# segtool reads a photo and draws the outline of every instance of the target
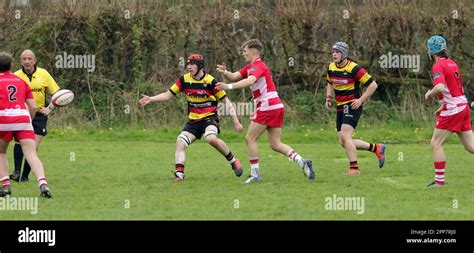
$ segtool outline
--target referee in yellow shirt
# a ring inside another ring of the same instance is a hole
[[[37,109],[35,116],[32,121],[35,134],[36,148],[38,149],[43,137],[48,133],[46,127],[49,113],[55,108],[50,102],[46,107],[46,93],[52,95],[60,89],[58,85],[48,72],[44,69],[36,67],[36,55],[30,50],[24,50],[21,54],[21,62],[22,68],[14,73],[16,75],[25,81],[29,85],[32,90]],[[18,143],[15,143],[14,150],[14,173],[10,177],[11,179],[16,181],[27,182],[29,181],[28,177],[31,170],[30,166],[25,159],[23,173],[21,173],[21,166],[23,162],[23,158],[24,156],[21,147]]]

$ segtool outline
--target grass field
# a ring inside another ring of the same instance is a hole
[[[174,141],[179,129],[142,130],[132,131],[110,129],[99,131],[51,130],[41,147],[40,156],[44,163],[50,185],[54,195],[53,199],[39,199],[38,214],[32,214],[28,211],[0,211],[0,220],[151,220],[368,220],[474,220],[474,197],[472,193],[472,177],[474,157],[465,151],[454,136],[445,147],[448,158],[446,177],[448,184],[446,188],[430,189],[424,188],[434,178],[429,141],[431,129],[391,129],[362,127],[357,136],[368,140],[377,139],[388,142],[386,164],[383,169],[378,169],[376,157],[372,153],[360,151],[358,160],[362,170],[359,176],[343,175],[348,166],[344,151],[338,144],[332,129],[302,127],[297,129],[287,129],[282,139],[305,157],[313,159],[317,177],[317,181],[308,181],[294,163],[283,156],[271,151],[264,137],[260,146],[261,171],[264,181],[247,186],[243,182],[249,171],[243,135],[232,133],[227,128],[222,135],[234,153],[244,162],[244,176],[236,178],[225,159],[203,141],[199,141],[189,147],[187,154],[186,182],[171,183],[172,172],[174,168]],[[326,210],[326,198],[339,197],[355,197],[364,198],[364,212],[359,214],[354,210]],[[37,197],[39,193],[34,182],[27,183],[12,183],[13,197]]]

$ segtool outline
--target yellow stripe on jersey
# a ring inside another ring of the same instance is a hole
[[[226,92],[223,90],[221,90],[216,93],[215,94],[216,97],[220,100],[226,96]]]
[[[25,72],[21,69],[15,72],[14,74],[19,77],[27,83],[31,88],[38,112],[41,108],[46,106],[46,92],[51,95],[57,92],[60,88],[56,82],[46,70],[42,68],[36,68],[36,69],[32,76],[31,80]]]
[[[366,72],[359,80],[362,86],[363,85],[368,84],[367,82],[371,79],[371,76]]]
[[[175,83],[170,87],[170,91],[175,95],[181,92],[181,90],[179,86]]]
[[[333,87],[336,90],[353,90],[354,88],[354,83],[350,84],[345,85],[347,84],[342,85],[338,84],[334,84]]]

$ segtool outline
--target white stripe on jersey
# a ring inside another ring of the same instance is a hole
[[[33,127],[31,123],[17,123],[13,124],[0,124],[0,131],[14,131],[29,130],[33,130]]]
[[[262,76],[252,85],[252,91],[257,91],[257,89],[260,93],[260,96],[254,98],[256,103],[261,103],[259,108],[257,108],[257,110],[264,111],[272,110],[282,108],[284,108],[283,104],[281,103],[273,105],[269,105],[269,99],[277,98],[279,97],[277,92],[275,91],[270,91],[270,93],[267,89],[267,85],[266,78]]]
[[[446,110],[441,111],[440,116],[449,116],[454,115],[463,111],[466,107],[466,105],[460,106],[457,105],[462,104],[466,104],[468,103],[467,99],[465,95],[454,97],[452,97],[450,91],[449,93],[449,89],[445,86],[445,87],[442,92],[443,99],[439,101],[441,105],[446,105]]]
[[[259,109],[257,110],[262,111],[267,111],[274,110],[282,108],[284,108],[284,105],[281,103],[278,104],[270,106],[263,106]]]
[[[26,109],[3,109],[5,110],[0,110],[0,116],[13,116],[11,117],[20,116],[28,116],[30,115],[28,110]]]

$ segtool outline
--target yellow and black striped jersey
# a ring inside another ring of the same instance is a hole
[[[222,100],[226,95],[225,91],[214,89],[217,82],[212,75],[205,73],[203,77],[199,80],[194,79],[190,73],[189,73],[182,76],[173,84],[169,90],[174,95],[184,91],[188,104],[188,111],[189,113],[188,118],[191,120],[199,120],[212,115],[217,115],[218,99]]]
[[[329,65],[327,73],[327,80],[328,84],[331,84],[334,89],[336,98],[335,97],[337,106],[343,105],[351,102],[356,99],[360,98],[361,94],[360,87],[362,85],[369,85],[373,80],[371,76],[367,73],[365,69],[353,61],[349,61],[345,66],[340,68],[333,62]]]

